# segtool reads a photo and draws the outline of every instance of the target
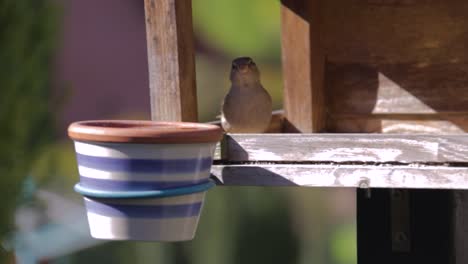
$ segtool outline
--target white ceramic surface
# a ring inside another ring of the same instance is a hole
[[[109,191],[127,191],[152,190],[174,188],[193,185],[205,182],[209,179],[213,155],[216,143],[172,144],[143,144],[121,143],[103,143],[75,141],[75,146],[81,185],[88,188]]]
[[[91,235],[95,238],[113,240],[171,241],[181,241],[193,239],[197,226],[199,217],[202,209],[205,192],[172,197],[143,199],[96,199],[84,198],[86,206]]]

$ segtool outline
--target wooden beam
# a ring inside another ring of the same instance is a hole
[[[289,161],[293,163],[302,162],[338,162],[342,163],[361,162],[368,162],[381,163],[385,162],[412,163],[463,163],[468,162],[468,136],[463,134],[457,135],[407,135],[385,134],[228,134],[225,139],[223,145],[223,152],[225,156],[220,156],[221,151],[216,151],[215,159],[221,159],[225,162],[262,162]]]
[[[437,189],[468,189],[468,135],[403,135],[381,134],[232,134],[226,136],[222,144],[222,150],[219,146],[215,156],[215,164],[212,169],[212,175],[222,183],[228,185],[273,186],[298,186],[370,188],[414,188]]]
[[[348,114],[419,114],[466,113],[468,109],[468,62],[449,62],[436,64],[432,63],[417,62],[415,63],[401,63],[374,65],[370,65],[354,63],[342,64],[327,64],[327,95],[330,115]]]
[[[410,114],[370,115],[331,115],[327,121],[327,131],[334,133],[382,133],[405,134],[422,134],[460,134],[468,132],[468,112],[464,113],[450,114],[439,114],[417,115]]]
[[[468,189],[468,166],[455,166],[457,167],[427,165],[415,166],[408,166],[388,164],[372,165],[310,164],[277,164],[253,163],[251,164],[229,165],[213,165],[211,173],[213,178],[217,179],[220,185],[259,186],[291,186],[314,187],[383,188],[450,189]]]
[[[322,43],[327,55],[327,60],[333,62],[366,62],[370,64],[383,63],[395,63],[420,62],[422,66],[427,63],[443,63],[468,61],[468,51],[465,46],[468,41],[468,2],[463,0],[355,0],[351,1],[333,0],[325,0],[321,2],[322,22]]]
[[[191,0],[145,0],[147,43],[151,101],[151,106],[152,120],[165,121],[197,121],[197,105],[195,75],[194,49]]]
[[[320,19],[319,0],[304,1],[300,0],[282,0],[281,12],[282,26],[282,56],[284,87],[285,131],[290,132],[300,132],[304,133],[319,132],[325,130],[325,105],[324,82],[324,67],[325,61],[320,42]]]

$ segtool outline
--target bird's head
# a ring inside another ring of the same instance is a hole
[[[249,57],[240,57],[232,60],[232,66],[230,75],[230,79],[234,84],[234,82],[239,83],[247,83],[258,82],[260,77],[260,73],[254,61]]]

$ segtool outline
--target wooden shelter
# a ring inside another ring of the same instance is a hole
[[[468,2],[464,0],[283,0],[281,9],[282,29],[282,53],[284,84],[284,114],[275,115],[276,134],[228,134],[220,146],[212,173],[221,185],[350,187],[357,188],[358,263],[468,263],[468,170],[468,137],[464,134],[468,127]],[[153,120],[197,121],[197,109],[191,0],[145,0],[152,111]]]

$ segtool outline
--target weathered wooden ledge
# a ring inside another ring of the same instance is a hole
[[[468,189],[468,135],[415,135],[369,134],[229,134],[217,148],[212,174],[219,184],[230,185],[261,186],[304,186],[327,187],[377,188],[412,188],[435,189]]]

